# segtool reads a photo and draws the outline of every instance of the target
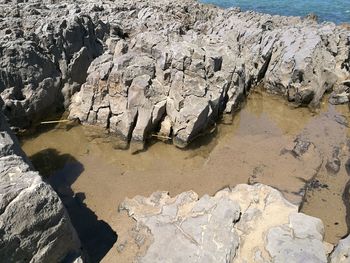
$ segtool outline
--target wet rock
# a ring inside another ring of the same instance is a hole
[[[338,123],[346,127],[350,127],[349,126],[347,118],[343,115],[338,115],[338,114],[334,116],[334,120]]]
[[[311,189],[321,189],[328,188],[328,185],[327,184],[323,184],[323,183],[316,179],[312,179],[314,180],[309,181],[306,186],[306,188]]]
[[[328,172],[328,173],[332,174],[336,174],[339,172],[341,164],[341,161],[339,157],[340,151],[339,147],[334,147],[333,151],[332,156],[331,158],[327,160],[326,166],[325,166]]]
[[[346,92],[341,92],[343,93],[332,93],[329,99],[329,103],[333,104],[334,105],[345,104],[349,102],[349,98],[350,94]]]
[[[138,196],[132,199],[126,199],[120,207],[125,210],[141,225],[149,229],[153,240],[143,256],[139,257],[137,262],[184,262],[239,262],[288,262],[292,260],[299,262],[327,262],[326,253],[323,242],[323,225],[321,220],[299,213],[297,207],[286,201],[278,191],[265,185],[257,184],[253,185],[239,185],[232,189],[225,189],[218,192],[212,197],[206,195],[199,199],[197,194],[193,192],[186,192],[172,198],[165,192],[155,192],[148,198]],[[264,253],[265,249],[270,253]]]
[[[21,150],[18,142],[9,129],[5,120],[4,116],[0,113],[0,226],[0,258],[10,262],[82,262],[80,249],[81,245],[76,233],[71,223],[68,215],[60,199],[51,187],[43,181],[39,174],[33,170],[24,154]]]
[[[306,153],[308,151],[311,144],[312,143],[308,141],[299,137],[295,139],[294,143],[295,143],[294,147],[292,151],[292,154],[296,157],[300,157]]]
[[[31,8],[31,1],[17,5],[12,1],[0,6],[0,13],[7,17],[0,22],[0,28],[7,27],[13,30],[0,31],[0,94],[5,102],[4,112],[9,119],[11,125],[22,128],[26,128],[39,119],[62,110],[64,106],[68,106],[72,94],[79,90],[81,84],[86,81],[87,69],[93,59],[102,53],[102,46],[95,34],[95,26],[91,18],[82,14],[70,12],[72,7],[71,5],[62,6],[58,4],[40,3],[35,3],[35,9]],[[13,17],[10,11],[14,9],[16,5],[20,13],[20,17]],[[14,89],[12,96],[8,96],[8,89]]]
[[[345,81],[335,87],[333,92],[331,94],[328,102],[334,105],[344,104],[349,102],[350,94],[350,81],[348,80],[346,81]]]

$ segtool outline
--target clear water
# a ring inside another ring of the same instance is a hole
[[[286,0],[201,0],[202,2],[207,3],[214,4],[218,6],[226,8],[229,7],[240,7],[243,11],[252,10],[275,15],[296,16],[305,16],[310,13],[316,14],[319,18],[319,22],[330,21],[337,23],[350,23],[350,0],[292,0],[294,1]]]

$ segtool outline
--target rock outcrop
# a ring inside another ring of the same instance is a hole
[[[151,242],[145,253],[138,258],[138,262],[277,262],[327,262],[329,250],[329,244],[323,242],[324,228],[321,220],[298,212],[298,207],[285,200],[280,192],[270,187],[260,184],[253,185],[239,185],[232,189],[225,189],[218,192],[212,197],[205,195],[199,199],[197,194],[193,192],[186,192],[172,198],[165,192],[158,192],[153,194],[148,198],[138,196],[132,199],[126,199],[120,208],[126,210],[137,222],[139,228],[145,227],[149,232]]]
[[[81,253],[80,242],[72,225],[68,215],[59,197],[49,185],[43,181],[40,175],[34,171],[21,149],[18,142],[9,129],[8,125],[5,120],[4,116],[0,112],[0,223],[0,259],[4,262],[72,262],[76,260],[81,260],[80,255]]]
[[[213,6],[201,4],[194,0],[176,1],[149,0],[145,1],[68,1],[64,3],[31,0],[26,2],[10,1],[0,1],[0,93],[5,102],[4,111],[13,126],[25,127],[58,108],[68,107],[72,94],[80,90],[74,97],[70,108],[70,118],[78,118],[82,123],[102,126],[130,141],[144,142],[151,133],[159,132],[159,136],[172,138],[177,146],[184,147],[217,121],[219,114],[233,112],[252,87],[262,82],[267,90],[284,96],[298,105],[317,106],[324,93],[335,89],[331,99],[332,103],[346,103],[348,99],[350,32],[347,28],[328,23],[320,25],[309,19],[266,15],[253,12],[242,12],[238,9],[221,9]]]
[[[50,114],[56,113],[58,109],[62,110],[64,105],[68,106],[71,95],[79,89],[81,84],[85,82],[88,67],[93,59],[102,53],[103,47],[98,37],[103,38],[104,30],[100,31],[100,36],[95,32],[98,25],[93,22],[91,17],[80,13],[80,8],[72,2],[60,4],[61,3],[52,4],[48,1],[0,1],[0,88],[1,96],[5,103],[3,110],[9,119],[11,125],[22,128],[26,128],[34,122]]]
[[[253,86],[263,83],[268,91],[282,95],[297,105],[308,106],[317,106],[324,93],[333,89],[343,90],[349,78],[350,31],[330,23],[320,25],[312,21],[298,18],[265,15],[252,12],[241,12],[237,9],[221,9],[191,1],[144,1],[131,4],[127,1],[121,3],[112,3],[106,2],[98,16],[108,18],[112,31],[118,32],[118,36],[110,36],[106,42],[108,48],[103,55],[95,60],[89,68],[87,81],[82,87],[81,91],[74,96],[70,109],[70,118],[77,118],[84,123],[102,126],[128,140],[143,142],[153,132],[160,131],[158,135],[172,138],[175,145],[183,147],[215,123],[220,113],[232,113]],[[339,100],[345,102],[345,97]]]

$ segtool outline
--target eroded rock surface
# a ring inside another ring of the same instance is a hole
[[[22,128],[26,128],[37,120],[55,112],[59,109],[63,109],[64,105],[68,106],[71,95],[79,89],[81,84],[85,82],[88,67],[93,59],[102,53],[103,48],[99,37],[103,38],[104,30],[100,30],[100,35],[96,34],[97,22],[95,24],[90,16],[80,13],[80,7],[72,2],[60,3],[55,3],[48,1],[34,1],[0,1],[0,88],[1,96],[5,103],[3,110],[8,117],[11,125]]]
[[[51,187],[41,179],[40,175],[36,172],[31,167],[19,146],[18,142],[9,129],[4,117],[1,112],[0,117],[0,259],[9,262],[72,262],[81,260],[80,242],[72,225],[68,215],[62,203],[57,195]]]
[[[331,259],[330,262],[333,263],[346,263],[350,262],[350,236],[347,236],[347,237],[339,241],[338,245],[337,245],[332,254],[330,258]]]
[[[25,2],[0,1],[0,91],[5,103],[4,109],[12,125],[24,127],[37,118],[42,117],[58,107],[68,106],[72,95],[85,83],[78,94],[74,96],[70,109],[70,118],[77,118],[84,123],[102,126],[128,140],[143,142],[151,133],[160,131],[160,136],[172,138],[177,146],[184,147],[214,123],[222,112],[230,113],[235,110],[251,88],[262,82],[270,92],[280,94],[296,104],[316,106],[325,92],[335,89],[330,101],[345,104],[348,100],[350,33],[348,29],[329,23],[320,25],[309,19],[266,15],[253,12],[242,12],[238,9],[223,9],[201,4],[194,0],[178,1],[161,0],[135,1],[69,1],[63,2],[30,0]]]
[[[138,196],[132,199],[126,199],[121,206],[136,220],[138,224],[147,228],[150,232],[152,241],[145,253],[138,258],[138,262],[294,262],[327,262],[327,247],[323,240],[324,229],[321,220],[306,215],[298,212],[298,207],[288,202],[276,189],[260,184],[253,185],[239,185],[232,189],[225,189],[218,192],[212,197],[206,195],[200,198],[193,192],[186,192],[172,198],[165,192],[158,192],[153,194],[148,198]]]
[[[177,146],[183,147],[216,121],[218,114],[224,112],[229,113],[235,110],[248,91],[262,81],[269,92],[281,94],[298,105],[317,105],[325,92],[335,87],[343,87],[349,77],[349,32],[330,23],[319,25],[309,20],[266,15],[232,9],[224,10],[190,1],[173,2],[163,1],[149,1],[141,3],[137,2],[131,7],[121,3],[110,24],[118,24],[118,28],[123,34],[109,39],[107,52],[90,66],[87,82],[75,97],[71,106],[71,118],[78,118],[84,123],[101,125],[129,140],[144,141],[150,133],[158,131],[166,119],[168,130],[161,129],[161,136],[171,136]],[[113,5],[106,3],[104,10],[109,10]]]

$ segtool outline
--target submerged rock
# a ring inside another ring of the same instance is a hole
[[[276,189],[260,184],[253,185],[239,185],[232,189],[225,189],[218,192],[212,197],[206,195],[200,198],[193,192],[186,192],[172,198],[165,192],[159,192],[152,194],[149,198],[138,196],[132,199],[126,199],[120,208],[125,210],[136,220],[137,224],[146,227],[151,235],[151,242],[144,255],[139,258],[137,262],[277,262],[327,262],[327,255],[323,241],[324,229],[321,220],[303,214],[298,212],[298,207],[288,202]]]
[[[76,233],[71,223],[68,215],[59,197],[49,185],[43,181],[39,174],[33,170],[27,159],[19,146],[18,142],[11,132],[5,120],[4,116],[0,112],[0,227],[0,258],[8,262],[81,262],[81,245]]]
[[[326,166],[327,171],[331,174],[336,174],[340,171],[341,161],[339,157],[340,153],[340,151],[339,147],[334,147],[332,154],[332,157],[328,159],[325,168]]]

